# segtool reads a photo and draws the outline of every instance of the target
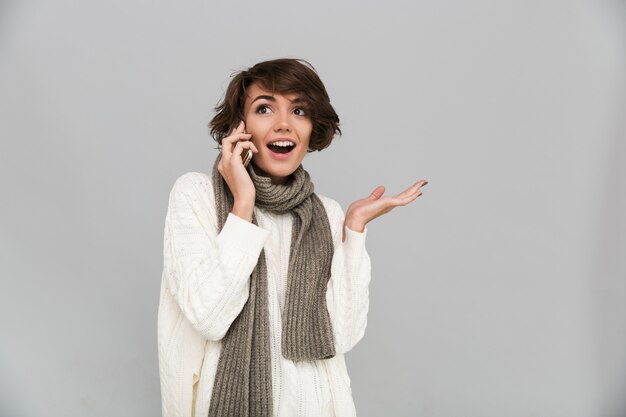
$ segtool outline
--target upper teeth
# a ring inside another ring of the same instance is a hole
[[[294,146],[294,143],[290,141],[279,141],[271,143],[272,145],[284,147],[290,146]]]

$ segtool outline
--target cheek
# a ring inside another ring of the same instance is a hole
[[[306,148],[308,148],[309,147],[312,133],[312,125],[309,125],[307,132],[308,133],[306,143]]]
[[[307,142],[311,140],[310,139],[312,132],[312,124],[310,121],[307,123],[303,123],[300,127],[300,136],[301,140],[306,138]]]
[[[251,140],[255,145],[258,148],[263,140],[264,135],[262,129],[260,129],[258,125],[254,124],[256,125],[246,125],[246,132],[252,135]]]
[[[253,122],[249,121],[246,125],[246,131],[253,135],[253,139],[263,139],[267,135],[268,131],[271,127],[271,125],[264,121],[254,120]]]
[[[310,134],[307,140],[302,142],[303,146],[304,149],[303,149],[306,154],[306,150],[309,148],[310,144]]]

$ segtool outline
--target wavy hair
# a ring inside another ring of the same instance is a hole
[[[325,87],[311,64],[302,59],[281,58],[258,63],[251,68],[233,73],[223,99],[215,108],[216,113],[208,125],[211,135],[219,144],[244,117],[243,113],[247,88],[254,83],[258,83],[260,87],[273,93],[285,94],[296,93],[300,95],[304,102],[308,115],[312,122],[312,130],[308,152],[319,151],[328,147],[337,133],[341,135],[338,116],[331,104]]]

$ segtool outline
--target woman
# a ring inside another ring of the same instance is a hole
[[[419,181],[397,196],[383,196],[384,186],[377,187],[370,196],[350,204],[345,216],[337,201],[313,192],[311,179],[300,163],[307,152],[326,148],[339,131],[339,119],[316,72],[304,60],[280,59],[260,63],[235,75],[209,126],[221,149],[210,175],[190,171],[177,179],[170,194],[164,234],[164,263],[158,321],[159,360],[163,416],[352,416],[356,415],[343,355],[362,338],[366,324],[371,263],[365,249],[366,223],[396,207],[416,200],[427,181]]]

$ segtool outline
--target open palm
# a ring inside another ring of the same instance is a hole
[[[362,232],[366,224],[372,220],[390,211],[395,207],[407,205],[413,201],[423,193],[419,190],[428,183],[426,180],[420,180],[402,192],[392,196],[384,196],[385,186],[377,186],[368,197],[353,202],[349,207],[347,211],[345,225],[350,229],[358,232]]]

